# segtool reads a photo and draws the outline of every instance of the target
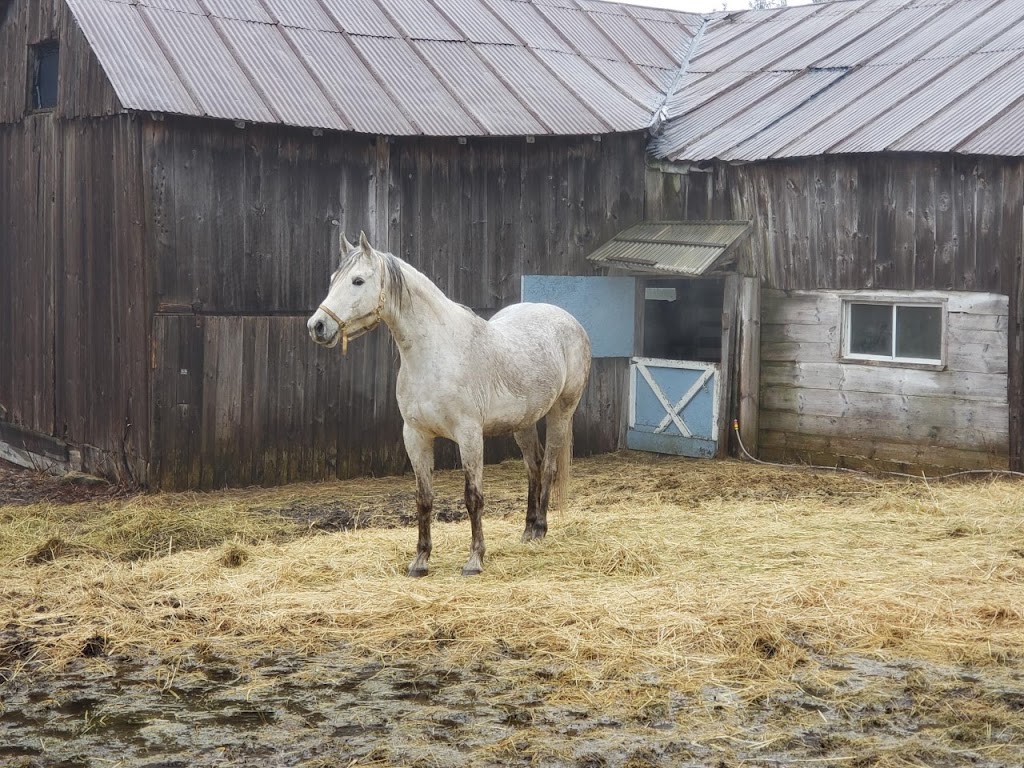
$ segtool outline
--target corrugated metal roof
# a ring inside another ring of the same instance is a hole
[[[125,108],[391,135],[520,135],[524,133],[583,134],[643,130],[663,108],[666,118],[651,151],[667,159],[748,161],[825,153],[886,151],[1024,153],[1020,101],[1024,93],[1024,0],[852,0],[761,11],[724,12],[703,16],[595,0],[66,0]]]
[[[102,0],[66,0],[125,108],[130,109],[383,134],[471,135],[580,134],[633,131],[646,128],[676,70],[678,54],[692,37],[693,17],[643,11],[612,3],[570,0]]]
[[[721,14],[711,17],[688,68],[665,100],[668,116],[661,135],[651,144],[655,154],[668,159],[696,161],[714,160],[747,161],[822,154],[901,151],[916,152],[980,152],[1024,156],[1024,129],[1019,125],[1024,97],[1024,0],[858,0],[782,9]]]
[[[621,232],[588,256],[588,259],[604,266],[644,272],[691,276],[701,276],[717,265],[722,266],[733,248],[751,229],[748,221],[699,221],[677,222],[642,222]]]

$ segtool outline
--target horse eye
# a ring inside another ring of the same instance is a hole
[[[364,279],[360,277],[355,277],[352,281],[352,285],[360,286],[364,284]]]

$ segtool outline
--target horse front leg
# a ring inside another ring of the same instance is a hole
[[[459,436],[458,441],[461,460],[465,475],[465,501],[471,524],[471,541],[470,556],[462,570],[462,576],[476,575],[482,572],[485,549],[482,525],[482,514],[484,503],[482,491],[483,457],[483,440],[482,431],[478,428]]]
[[[538,527],[538,515],[540,502],[541,484],[541,465],[543,461],[544,451],[538,436],[536,423],[528,428],[514,433],[514,437],[521,450],[528,477],[528,503],[526,516],[525,529],[522,536],[522,543],[543,538],[546,533],[546,524]]]
[[[409,577],[422,577],[428,575],[428,561],[432,550],[431,533],[431,523],[433,498],[432,485],[432,475],[434,459],[433,442],[434,438],[417,431],[406,424],[403,429],[404,442],[415,474],[417,485],[416,499],[418,526],[418,539],[416,556],[408,568]]]

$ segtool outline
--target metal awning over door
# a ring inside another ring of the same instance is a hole
[[[700,277],[715,271],[720,271],[733,264],[737,247],[750,231],[750,223],[746,221],[663,221],[640,223],[621,232],[587,257],[600,266],[634,272],[683,277]]]

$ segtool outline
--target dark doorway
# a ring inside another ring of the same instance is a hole
[[[718,363],[722,362],[722,319],[724,292],[724,279],[648,279],[644,285],[644,301],[643,356],[653,358]]]

